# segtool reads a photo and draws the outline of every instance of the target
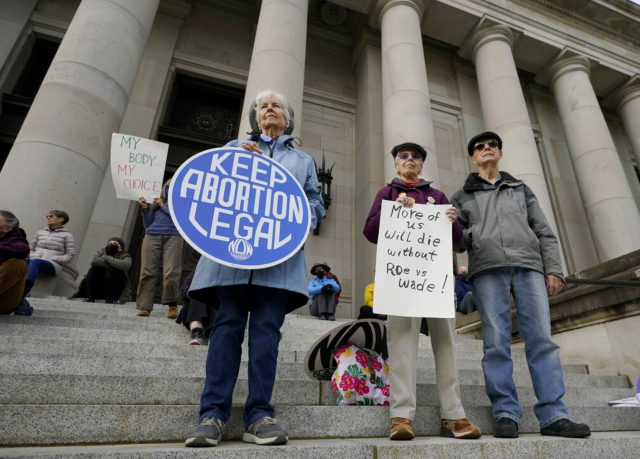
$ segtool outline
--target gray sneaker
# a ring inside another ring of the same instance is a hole
[[[253,423],[249,428],[245,429],[243,436],[243,441],[249,443],[255,443],[259,445],[273,444],[276,445],[284,444],[288,442],[288,438],[285,431],[279,426],[276,419],[269,417],[264,417]]]
[[[205,447],[216,446],[221,439],[221,434],[225,424],[217,418],[210,417],[203,420],[196,429],[191,432],[185,442],[185,446],[190,447]]]

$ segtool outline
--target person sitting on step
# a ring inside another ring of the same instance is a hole
[[[96,299],[105,299],[106,304],[118,303],[128,281],[126,272],[131,267],[132,259],[128,253],[124,252],[125,243],[121,238],[115,237],[109,239],[105,248],[100,249],[96,254],[91,261],[91,267],[88,271],[86,278],[86,297],[85,302],[95,302]]]
[[[311,274],[317,277],[309,282],[309,294],[312,295],[312,301],[310,307],[310,314],[322,320],[326,320],[335,321],[334,317],[336,308],[335,293],[340,292],[340,287],[334,279],[325,276],[332,269],[325,263],[316,263],[311,269]]]
[[[29,255],[29,247],[25,232],[19,226],[19,221],[13,213],[4,210],[0,210],[0,314],[10,314],[16,310],[21,302],[25,284],[28,266],[24,259]]]
[[[47,226],[43,229],[37,232],[31,244],[29,257],[25,260],[28,264],[28,270],[23,295],[23,299],[30,292],[39,274],[58,276],[62,271],[63,266],[72,262],[75,256],[75,243],[73,235],[64,227],[69,221],[69,216],[66,212],[58,210],[53,210],[46,216],[47,222]]]
[[[365,319],[369,319],[386,320],[386,315],[377,314],[373,312],[374,288],[374,282],[366,286],[364,296],[364,305],[360,307],[360,312],[357,318],[358,320]]]

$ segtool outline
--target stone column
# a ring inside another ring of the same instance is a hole
[[[599,259],[601,263],[636,250],[640,249],[640,215],[602,112],[590,80],[590,64],[588,59],[582,56],[574,56],[558,60],[550,68],[552,79],[551,83],[556,99],[581,196]]]
[[[30,237],[45,225],[44,216],[52,209],[65,210],[70,216],[69,228],[76,240],[76,251],[80,252],[109,160],[111,135],[119,130],[160,0],[84,0],[80,5],[41,86],[0,175],[0,194],[3,208],[16,212]]]
[[[242,112],[239,134],[239,138],[246,138],[245,133],[251,131],[248,117],[250,107],[257,94],[264,89],[271,88],[285,95],[293,107],[296,121],[300,123],[301,117],[304,80],[307,28],[308,0],[263,0],[257,28]],[[297,126],[294,132],[299,132]]]
[[[472,57],[475,64],[485,126],[488,131],[496,132],[503,140],[503,157],[500,163],[500,168],[521,179],[534,191],[542,208],[556,235],[558,234],[550,198],[531,124],[521,84],[517,72],[512,52],[514,34],[506,25],[491,25],[480,29],[473,38],[474,46]]]
[[[618,111],[623,121],[626,132],[630,140],[637,164],[640,164],[640,82],[639,82],[623,90],[622,98],[618,106]]]
[[[9,70],[4,67],[14,47],[18,41],[36,4],[37,0],[24,0],[18,1],[4,0],[0,0],[0,87]]]
[[[381,8],[379,15],[379,20],[381,27],[382,77],[383,121],[385,165],[385,181],[390,181],[396,174],[390,152],[393,146],[403,142],[410,141],[421,145],[429,152],[423,170],[422,178],[433,181],[435,187],[439,188],[439,182],[434,133],[431,112],[430,100],[420,24],[423,13],[423,1],[414,0],[380,0]]]

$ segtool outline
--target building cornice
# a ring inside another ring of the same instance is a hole
[[[636,39],[600,23],[579,14],[574,11],[565,8],[549,0],[528,0],[526,3],[521,0],[519,2],[524,4],[527,3],[535,3],[582,23],[594,28],[600,31],[613,36],[636,46],[640,46],[640,40]]]

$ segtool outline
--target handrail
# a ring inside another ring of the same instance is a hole
[[[612,280],[586,279],[565,278],[565,283],[569,284],[592,285],[619,286],[617,287],[633,287],[640,288],[640,282],[636,281]]]
[[[565,278],[565,284],[592,285],[614,286],[618,287],[631,287],[640,288],[640,281],[618,280],[589,279]],[[467,279],[467,274],[458,274],[456,277]]]

